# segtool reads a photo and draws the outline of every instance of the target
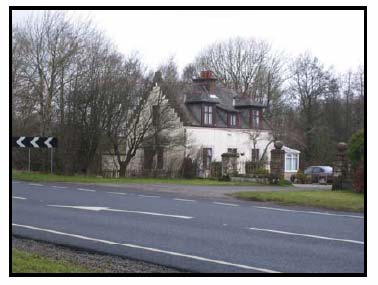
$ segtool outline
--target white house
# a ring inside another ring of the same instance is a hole
[[[150,153],[151,145],[146,144],[137,154],[128,167],[130,171],[139,172],[146,168],[154,168],[162,172],[167,171],[171,174],[179,171],[184,157],[189,157],[196,161],[198,166],[198,176],[205,177],[210,176],[210,164],[214,161],[221,161],[221,154],[228,152],[234,152],[239,154],[238,163],[238,172],[244,175],[246,161],[265,161],[264,167],[269,170],[270,152],[273,147],[273,138],[269,124],[264,117],[265,104],[261,102],[255,102],[248,98],[243,97],[234,91],[226,87],[215,79],[210,71],[204,71],[199,78],[193,79],[193,83],[185,85],[182,89],[173,91],[156,85],[151,92],[149,99],[151,103],[148,108],[157,110],[154,104],[159,96],[163,96],[163,104],[168,104],[172,111],[169,116],[177,122],[175,129],[170,128],[169,132],[163,133],[165,137],[185,136],[182,144],[170,145],[159,145],[159,152]],[[288,180],[291,174],[298,170],[299,160],[299,151],[284,146],[285,153],[285,176]],[[116,170],[117,166],[111,156],[103,157],[103,168]]]

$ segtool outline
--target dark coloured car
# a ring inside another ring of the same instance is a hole
[[[311,183],[318,183],[323,184],[332,183],[333,168],[329,166],[310,166],[304,170],[304,174],[309,177],[311,178]]]

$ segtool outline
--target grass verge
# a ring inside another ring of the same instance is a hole
[[[334,210],[364,212],[364,194],[348,191],[334,191],[314,190],[312,191],[294,191],[256,192],[240,192],[232,193],[231,196],[245,200],[265,202],[271,202],[283,205],[292,205],[316,207]]]
[[[34,253],[30,253],[22,251],[16,249],[12,249],[12,273],[92,273],[97,272],[92,269],[81,266],[65,261],[59,261],[44,257],[40,255]]]
[[[36,182],[66,182],[89,183],[114,183],[118,184],[127,183],[160,184],[171,184],[194,185],[226,186],[247,186],[266,185],[262,184],[250,182],[233,182],[221,181],[209,179],[191,179],[169,178],[145,178],[137,177],[115,178],[105,178],[93,176],[82,176],[78,175],[68,176],[35,172],[27,172],[12,170],[12,178],[25,181]]]

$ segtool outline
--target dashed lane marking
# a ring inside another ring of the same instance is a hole
[[[240,205],[228,203],[218,202],[213,202],[213,204],[221,205],[232,206],[237,207]]]
[[[13,200],[14,199],[26,200],[27,198],[15,196],[12,196]]]
[[[92,192],[96,192],[96,190],[83,188],[77,188],[77,190],[81,191]]]
[[[269,207],[257,206],[253,206],[254,208],[271,210],[289,212],[301,213],[312,214],[322,215],[331,216],[337,216],[342,217],[357,218],[362,219],[365,217],[356,215],[341,214],[337,214],[325,212],[308,211],[298,210],[294,210],[281,208]]]
[[[55,185],[51,187],[55,188],[64,189],[68,187],[64,186],[55,186]]]
[[[106,192],[110,194],[121,195],[128,195],[126,193],[118,192]]]
[[[41,184],[33,183],[29,183],[28,185],[35,186],[44,186]]]
[[[328,240],[335,241],[351,243],[360,244],[364,245],[364,242],[360,241],[345,239],[334,238],[322,236],[306,234],[304,234],[289,232],[274,230],[270,229],[258,228],[249,228],[250,230],[259,231],[269,232],[274,233],[287,235],[300,236],[318,239]]]
[[[160,198],[160,196],[152,195],[146,195],[138,194],[139,197],[154,198]]]
[[[175,198],[172,200],[187,202],[196,202],[196,200],[187,199]]]

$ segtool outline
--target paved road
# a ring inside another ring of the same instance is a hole
[[[364,219],[360,213],[328,212],[276,206],[238,201],[217,200],[196,198],[192,199],[178,194],[158,192],[145,192],[113,186],[54,183],[31,183],[12,180],[12,234],[119,255],[196,272],[250,272],[254,273],[295,272],[364,272]]]

